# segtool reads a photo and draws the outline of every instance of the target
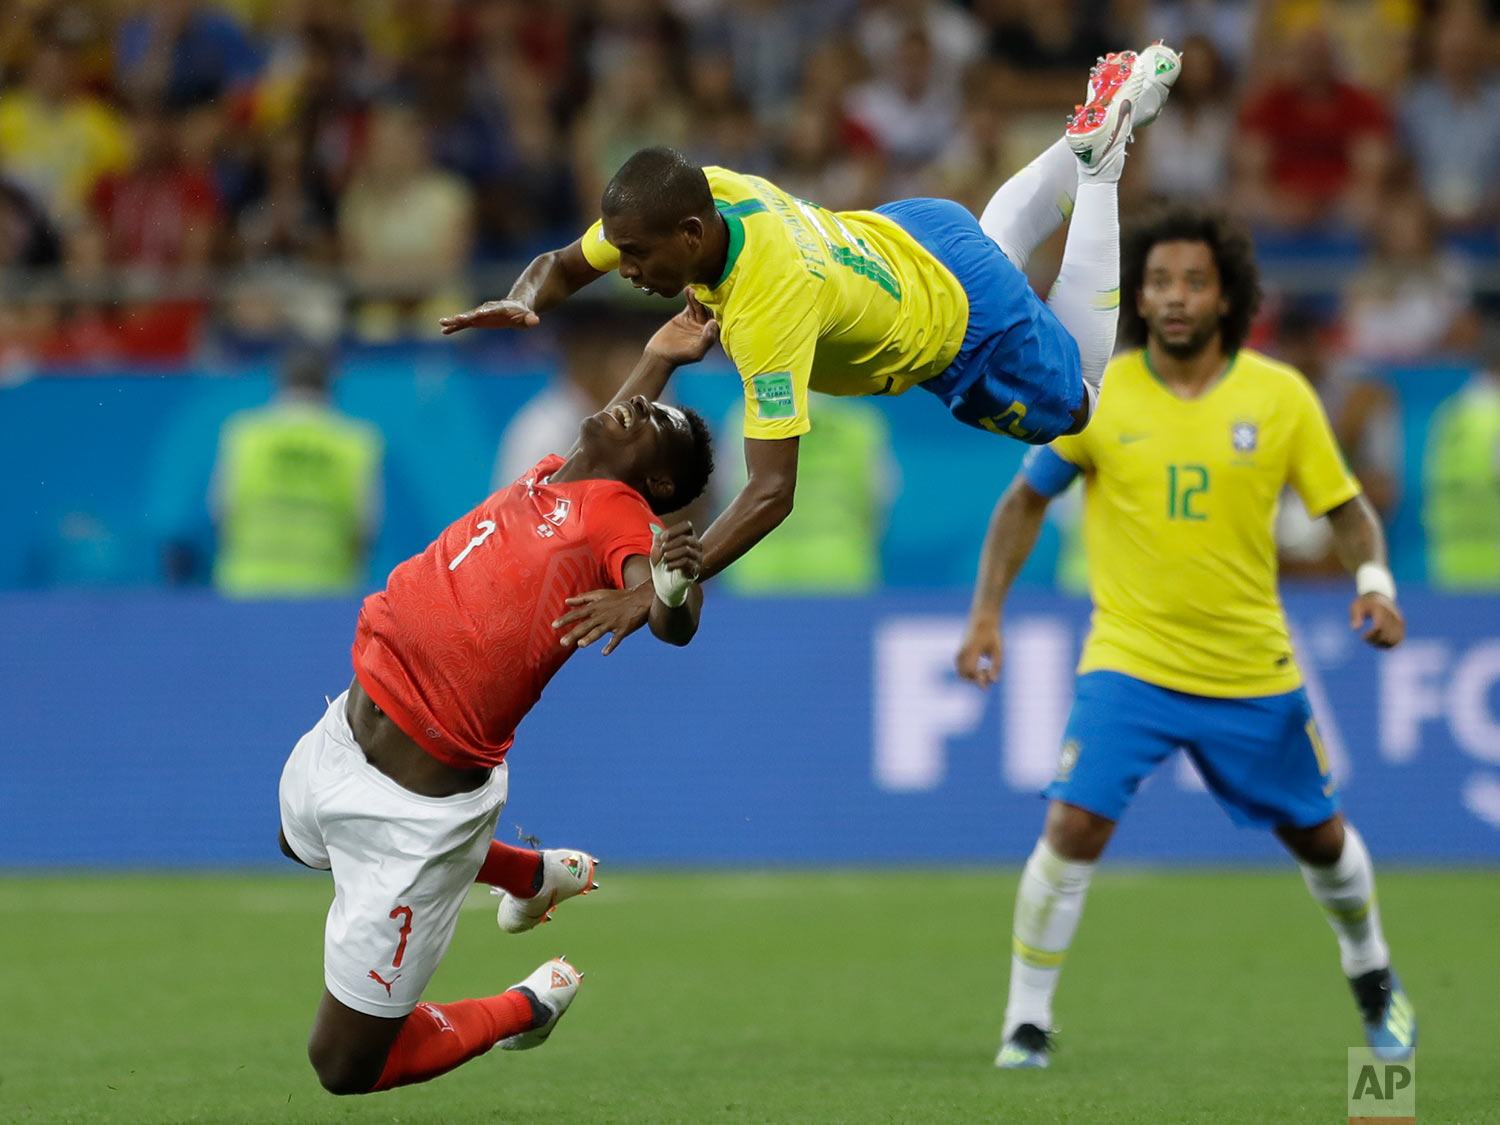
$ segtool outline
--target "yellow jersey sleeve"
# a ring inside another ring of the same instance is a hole
[[[1322,404],[1310,385],[1299,377],[1293,381],[1297,389],[1295,396],[1297,419],[1290,450],[1288,469],[1288,481],[1298,494],[1311,516],[1317,518],[1361,493],[1361,486],[1344,463]]]
[[[593,268],[603,273],[612,272],[618,268],[620,259],[619,251],[606,240],[601,220],[596,220],[586,231],[581,240],[581,247],[585,258]]]
[[[777,318],[771,310],[758,310],[759,301],[749,303],[721,326],[722,344],[742,379],[745,405],[744,436],[751,439],[774,440],[800,436],[811,429],[808,407],[808,391],[820,324],[815,310],[809,303],[795,322]],[[784,308],[780,300],[773,303]]]

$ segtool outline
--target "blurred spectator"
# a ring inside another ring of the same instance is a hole
[[[798,441],[799,477],[796,505],[791,515],[750,552],[725,571],[721,579],[738,593],[759,595],[858,594],[877,589],[881,581],[881,549],[889,511],[896,495],[898,474],[887,422],[881,409],[868,401],[817,395],[818,422]],[[715,487],[722,499],[732,498],[745,483],[745,469],[741,459],[731,457]],[[744,409],[737,406],[726,421],[721,442],[735,448],[743,439]]]
[[[91,193],[101,176],[122,170],[129,162],[129,143],[126,128],[113,108],[86,93],[79,84],[74,54],[69,48],[55,41],[42,41],[27,68],[25,81],[0,94],[0,167],[44,205],[56,221],[72,226],[82,219]]]
[[[956,76],[984,55],[985,29],[975,16],[949,0],[865,0],[855,24],[855,40],[866,62],[877,72],[895,65],[904,37],[913,26],[921,29],[931,47],[936,70]]]
[[[288,126],[267,141],[259,182],[251,190],[251,200],[239,215],[236,232],[243,259],[249,263],[279,263],[290,267],[301,264],[332,262],[334,255],[333,225],[334,199],[318,168],[307,160],[300,135]]]
[[[609,53],[610,64],[575,122],[572,147],[577,200],[590,221],[595,218],[604,187],[622,163],[640,148],[657,145],[685,148],[690,136],[689,114],[661,43],[645,39],[616,45]]]
[[[1235,114],[1232,87],[1216,47],[1207,38],[1195,37],[1182,42],[1182,55],[1191,62],[1185,65],[1163,112],[1139,137],[1142,150],[1135,159],[1145,158],[1150,191],[1165,198],[1222,198],[1228,188],[1230,139],[1234,134]]]
[[[864,130],[842,118],[835,110],[810,104],[797,107],[785,131],[773,179],[784,190],[833,210],[867,209],[882,202],[885,162],[874,141]]]
[[[1159,39],[1175,47],[1185,47],[1194,67],[1198,64],[1197,50],[1188,41],[1206,42],[1212,46],[1220,70],[1239,74],[1246,56],[1253,48],[1257,9],[1263,6],[1256,0],[1155,0],[1146,5],[1145,16],[1140,20],[1135,45],[1138,50],[1141,43]],[[1171,99],[1175,101],[1181,88],[1181,77]]]
[[[47,300],[43,282],[31,272],[56,268],[61,259],[61,239],[42,207],[19,185],[0,176],[0,384],[28,371],[45,350],[56,321],[56,302]]]
[[[877,72],[875,78],[851,91],[845,104],[849,117],[873,136],[891,162],[891,176],[887,193],[898,197],[911,194],[922,165],[934,158],[957,128],[959,106],[957,89],[951,73],[942,73],[936,68],[931,43],[922,27],[913,25],[900,37],[891,68]]]
[[[773,127],[784,123],[799,85],[806,57],[831,32],[838,17],[838,3],[797,4],[787,0],[742,0],[738,3],[726,3],[692,29],[693,55],[689,64],[693,69],[707,64],[719,71],[760,120]]]
[[[1330,325],[1309,309],[1294,307],[1281,317],[1274,353],[1306,376],[1322,402],[1346,462],[1361,483],[1363,491],[1385,524],[1391,521],[1398,499],[1403,470],[1403,453],[1398,402],[1387,384],[1361,371],[1355,363],[1340,360],[1330,352]],[[1282,573],[1289,576],[1336,577],[1346,573],[1336,554],[1326,518],[1311,519],[1294,489],[1284,491],[1276,529]]]
[[[1438,239],[1434,216],[1425,199],[1414,189],[1401,189],[1383,198],[1372,251],[1349,281],[1344,295],[1349,351],[1367,361],[1413,362],[1441,353],[1472,349],[1478,331],[1469,272],[1462,258],[1444,250]]]
[[[1237,136],[1240,208],[1251,219],[1287,229],[1310,231],[1323,223],[1365,227],[1374,221],[1377,194],[1390,163],[1390,121],[1385,105],[1376,97],[1344,80],[1327,29],[1313,24],[1281,52],[1281,77],[1243,107]]]
[[[382,440],[374,427],[339,413],[329,400],[329,358],[321,351],[303,350],[290,357],[283,368],[278,396],[271,405],[231,416],[221,433],[210,503],[219,541],[213,580],[220,592],[233,597],[325,596],[355,593],[366,580],[366,561],[381,520]]]
[[[1487,367],[1475,373],[1463,389],[1440,406],[1429,427],[1424,469],[1425,496],[1422,517],[1426,532],[1428,579],[1436,588],[1453,591],[1500,591],[1500,376],[1496,364],[1500,354],[1491,353]]]
[[[1043,110],[1064,114],[1084,99],[1087,71],[1096,59],[1125,45],[1111,26],[1107,0],[981,0],[979,11],[991,25],[990,58],[1002,64],[1013,77],[1006,87],[1007,97],[1015,108]]]
[[[1432,72],[1408,90],[1399,107],[1403,143],[1413,159],[1422,188],[1444,225],[1460,229],[1500,219],[1500,97],[1500,81],[1486,64],[1487,29],[1478,13],[1466,3],[1453,3],[1446,7],[1435,28]]]
[[[636,319],[605,306],[568,304],[550,312],[546,322],[556,330],[561,356],[546,387],[518,410],[502,433],[492,476],[492,491],[508,486],[548,453],[566,454],[576,441],[581,421],[610,403],[639,358],[641,346],[648,334],[640,331]]]
[[[417,116],[408,108],[391,105],[378,110],[372,124],[369,148],[339,205],[338,226],[343,262],[358,291],[367,295],[357,316],[357,330],[367,339],[386,340],[403,334],[434,335],[438,315],[466,303],[460,280],[473,243],[473,191],[459,178],[432,165]]]
[[[247,89],[257,74],[261,61],[257,50],[239,24],[223,11],[200,0],[151,0],[121,24],[115,43],[116,82],[130,99],[149,101],[174,109],[187,108]]]
[[[1423,0],[1256,0],[1262,26],[1252,43],[1258,57],[1274,56],[1313,26],[1325,31],[1348,70],[1348,80],[1368,90],[1387,94],[1402,83],[1410,72],[1414,36]]]
[[[978,216],[1002,183],[1024,164],[1027,154],[1017,154],[1008,140],[1006,102],[998,86],[996,69],[990,66],[977,66],[969,71],[964,84],[961,119],[958,129],[948,139],[927,173],[927,186],[923,193],[958,201]]]

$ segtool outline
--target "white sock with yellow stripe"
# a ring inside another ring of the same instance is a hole
[[[1120,234],[1117,183],[1088,180],[1079,183],[1060,271],[1046,303],[1078,345],[1084,382],[1099,393],[1105,369],[1114,351],[1120,296],[1119,284]]]
[[[1060,856],[1040,838],[1024,869],[1017,895],[1013,927],[1011,972],[1003,1035],[1007,1040],[1018,1025],[1028,1022],[1044,1030],[1052,1030],[1052,1001],[1063,960],[1081,917],[1087,888],[1096,863],[1068,861]]]
[[[1060,139],[1002,185],[986,206],[980,218],[980,226],[1018,269],[1022,269],[1036,248],[1051,235],[1072,212],[1079,180],[1078,161],[1065,139]]]
[[[1346,821],[1344,825],[1344,842],[1340,858],[1332,865],[1317,866],[1299,862],[1308,890],[1323,909],[1338,940],[1343,971],[1350,979],[1389,965],[1389,951],[1383,936],[1376,899],[1373,866],[1369,853],[1359,833]]]

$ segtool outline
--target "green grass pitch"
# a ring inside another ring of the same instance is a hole
[[[428,998],[440,1001],[502,990],[552,954],[567,953],[588,975],[578,1000],[548,1045],[529,1053],[488,1055],[432,1083],[363,1098],[334,1099],[320,1091],[304,1056],[305,1033],[321,986],[321,930],[330,884],[311,872],[272,876],[8,877],[0,881],[5,983],[0,1011],[0,1122],[705,1122],[1344,1122],[1346,1048],[1361,1041],[1331,935],[1292,867],[1277,871],[1163,873],[1104,868],[1095,881],[1057,1000],[1062,1046],[1049,1072],[997,1072],[992,1066],[1003,1003],[1015,871],[679,874],[604,872],[601,892],[561,908],[555,921],[527,935],[504,936],[493,926],[489,897],[475,894]],[[1496,996],[1500,898],[1496,871],[1386,872],[1379,877],[1387,933],[1422,1022],[1417,1109],[1418,1122],[1500,1122]]]

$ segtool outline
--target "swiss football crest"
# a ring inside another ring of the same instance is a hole
[[[1233,450],[1237,453],[1246,454],[1254,452],[1257,446],[1258,438],[1258,428],[1254,422],[1242,421],[1231,425],[1231,441]]]

